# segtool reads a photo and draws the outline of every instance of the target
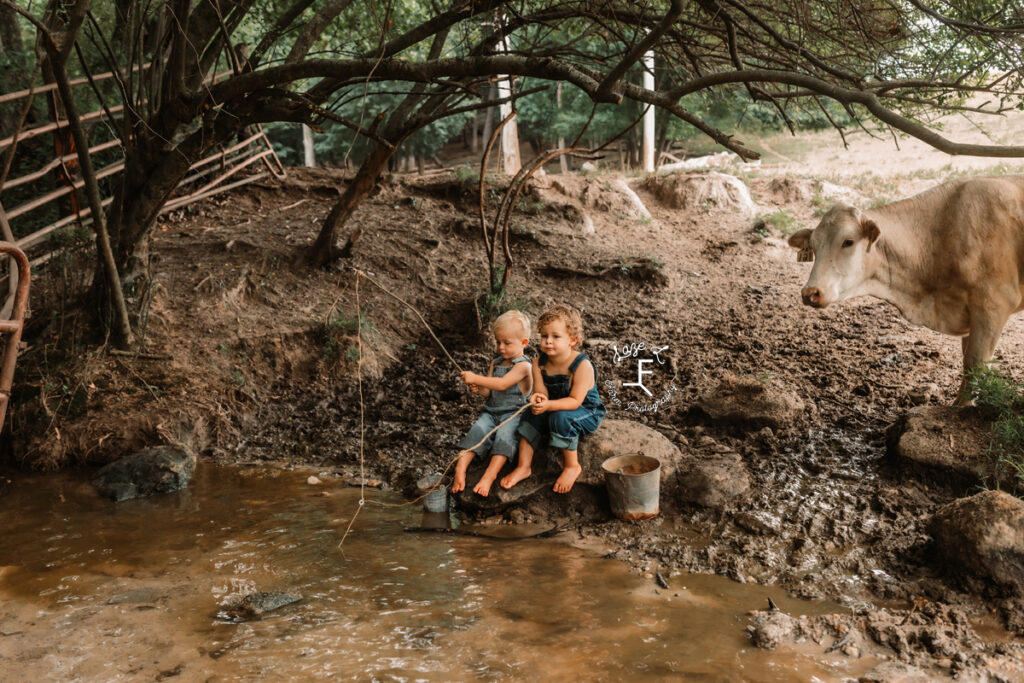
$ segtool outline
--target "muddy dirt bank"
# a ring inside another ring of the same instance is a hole
[[[1005,676],[1002,660],[1022,657],[1020,640],[980,637],[971,622],[995,611],[1005,625],[1022,630],[1019,599],[1004,590],[968,595],[937,564],[927,523],[937,508],[967,492],[899,467],[887,454],[884,432],[911,405],[951,401],[960,373],[960,341],[906,324],[888,304],[863,298],[818,312],[802,306],[797,295],[808,269],[783,242],[800,221],[812,227],[824,199],[820,184],[800,177],[741,172],[757,205],[754,213],[706,201],[673,209],[642,186],[635,189],[652,218],[631,212],[613,176],[574,177],[543,186],[522,202],[513,220],[511,298],[533,318],[554,302],[569,302],[583,310],[588,351],[602,380],[630,381],[612,351],[636,342],[662,346],[674,391],[655,413],[605,398],[610,418],[638,421],[671,439],[686,459],[686,472],[746,478],[741,493],[708,506],[691,502],[682,475],[664,485],[660,517],[632,524],[611,519],[602,490],[581,485],[566,497],[545,490],[508,510],[470,513],[493,522],[556,521],[571,542],[597,543],[638,571],[721,573],[739,582],[775,583],[797,596],[834,599],[850,607],[850,627],[865,635],[850,657],[870,647],[935,676]],[[334,172],[294,171],[283,185],[254,186],[170,217],[160,225],[154,247],[158,282],[149,316],[146,356],[123,357],[60,342],[65,319],[38,310],[14,403],[14,462],[44,467],[103,462],[161,440],[182,443],[218,461],[311,465],[358,480],[361,471],[406,494],[420,475],[445,468],[480,406],[460,385],[456,369],[412,312],[372,284],[379,283],[417,307],[461,368],[483,372],[492,353],[478,322],[486,268],[470,187],[447,177],[389,181],[353,218],[365,231],[352,256],[326,272],[310,272],[292,263],[312,238],[344,180]],[[727,377],[752,378],[775,394],[795,397],[800,405],[783,422],[743,424],[710,416],[700,405]],[[1024,322],[1012,319],[1000,343],[1001,358],[1017,378],[1024,366]],[[878,626],[880,604],[897,627]],[[757,223],[757,218],[785,212],[789,219]]]

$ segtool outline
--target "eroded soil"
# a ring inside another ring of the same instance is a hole
[[[599,492],[544,493],[502,514],[510,522],[557,522],[570,542],[597,544],[641,572],[718,572],[741,582],[775,583],[798,596],[835,599],[851,607],[848,615],[836,616],[827,644],[839,642],[844,627],[867,635],[847,656],[871,649],[925,669],[930,676],[1021,677],[1022,641],[977,626],[994,612],[1003,625],[1024,633],[1020,602],[993,589],[987,596],[967,595],[934,561],[925,524],[936,507],[966,493],[900,468],[886,456],[885,429],[903,412],[919,402],[950,402],[960,379],[960,341],[906,323],[885,303],[864,298],[818,311],[802,306],[798,295],[810,266],[798,263],[781,230],[769,224],[754,232],[755,216],[721,208],[669,209],[644,190],[637,191],[653,218],[632,217],[618,204],[583,201],[587,191],[598,197],[617,176],[599,174],[565,181],[580,194],[562,205],[531,194],[513,216],[511,298],[533,317],[554,302],[568,302],[583,310],[588,348],[601,377],[612,372],[611,345],[645,342],[668,347],[678,391],[656,412],[641,414],[610,405],[609,417],[643,421],[698,460],[737,453],[753,482],[750,496],[720,510],[678,502],[674,486],[662,491],[661,515],[631,524],[612,519]],[[67,317],[37,309],[15,396],[13,460],[28,466],[48,467],[101,462],[163,440],[182,442],[219,461],[313,465],[356,481],[364,475],[408,494],[419,475],[445,468],[478,409],[478,399],[464,390],[442,345],[461,368],[483,371],[491,355],[479,314],[487,272],[472,186],[443,175],[391,179],[359,209],[352,223],[364,231],[350,258],[321,273],[295,264],[345,182],[336,172],[294,170],[281,185],[253,185],[164,219],[154,241],[156,279],[144,356],[130,357],[67,348]],[[694,406],[728,374],[753,377],[799,396],[807,407],[799,417],[775,429],[746,430],[710,421]],[[809,228],[822,204],[816,183],[791,173],[781,180],[766,168],[741,172],[762,215],[783,209]],[[1017,379],[1024,374],[1024,317],[1009,322],[997,356]],[[437,344],[413,311],[373,284],[388,288],[420,312],[440,338]],[[918,191],[922,179],[896,177],[886,183]],[[871,198],[871,183],[856,190]]]

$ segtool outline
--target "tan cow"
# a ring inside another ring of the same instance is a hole
[[[908,321],[947,334],[963,336],[964,377],[957,399],[957,405],[971,402],[965,386],[968,369],[990,360],[1008,316],[1024,308],[1024,176],[966,178],[950,181],[912,197],[866,211],[844,204],[836,204],[813,230],[803,229],[792,235],[788,243],[816,261],[801,295],[805,304],[819,308],[856,296],[870,295],[892,303]]]

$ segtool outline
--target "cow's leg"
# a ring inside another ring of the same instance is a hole
[[[962,406],[973,405],[973,397],[968,387],[968,375],[973,368],[986,364],[992,359],[999,336],[1009,316],[1008,314],[991,316],[978,321],[972,318],[971,332],[962,340],[963,358],[963,376],[959,392],[954,405]]]

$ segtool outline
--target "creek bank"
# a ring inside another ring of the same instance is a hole
[[[659,518],[627,523],[612,520],[602,486],[582,483],[567,497],[549,491],[560,462],[531,478],[537,494],[499,508],[472,510],[468,518],[556,525],[583,541],[601,541],[632,568],[722,574],[741,582],[774,583],[800,597],[834,598],[852,606],[880,599],[906,607],[893,614],[939,620],[915,607],[917,597],[979,613],[995,608],[1012,624],[1003,588],[979,597],[936,575],[928,519],[958,494],[926,471],[903,471],[885,456],[884,432],[895,416],[921,401],[952,395],[959,381],[959,342],[911,327],[883,303],[864,299],[822,312],[802,307],[798,294],[807,270],[782,243],[754,233],[749,215],[704,205],[672,208],[640,184],[636,191],[653,218],[627,216],[622,192],[610,212],[599,208],[599,195],[584,205],[594,231],[585,235],[577,217],[557,203],[530,202],[513,222],[510,244],[517,259],[508,291],[534,317],[554,302],[567,301],[583,309],[588,338],[667,345],[677,391],[655,412],[640,414],[611,406],[607,420],[622,420],[654,432],[680,452],[674,484],[666,472]],[[480,410],[417,317],[355,273],[363,272],[416,306],[460,367],[482,372],[494,354],[480,324],[481,287],[487,280],[474,195],[449,179],[387,182],[352,217],[364,234],[350,261],[338,262],[332,271],[297,274],[281,266],[313,238],[342,181],[335,175],[296,170],[303,183],[251,187],[165,219],[154,237],[161,286],[154,296],[148,351],[173,357],[168,363],[90,357],[88,382],[41,376],[21,386],[77,386],[74,415],[60,413],[59,433],[38,431],[52,455],[39,462],[102,462],[145,443],[178,440],[181,424],[207,421],[191,443],[218,462],[314,466],[315,471],[374,478],[409,494],[418,478],[448,466],[458,439]],[[752,376],[792,394],[779,410],[744,413],[740,419],[702,409],[721,385],[742,387],[732,405],[749,409],[759,401]],[[815,222],[814,194],[786,197],[763,176],[750,182],[759,201],[783,207],[800,221]],[[611,348],[595,345],[587,348],[602,379],[614,375]],[[1006,330],[1007,358],[1024,368],[1024,353],[1011,345],[1022,333]],[[35,399],[52,412],[55,397],[42,391]],[[582,182],[600,188],[605,179],[597,175]],[[225,250],[233,239],[254,248]],[[31,407],[25,392],[11,405]],[[929,384],[939,389],[923,393],[912,389]]]
[[[949,676],[971,680],[999,681],[1010,680],[1024,674],[1024,665],[1019,657],[1024,651],[1019,645],[987,644],[976,633],[966,610],[922,600],[919,608],[909,613],[899,610],[877,609],[849,614],[835,614],[794,617],[777,610],[760,610],[752,613],[747,629],[753,643],[758,647],[769,649],[792,647],[802,643],[813,643],[823,648],[825,653],[837,652],[849,658],[872,657],[884,661],[860,680],[893,683],[897,681],[931,681]]]

